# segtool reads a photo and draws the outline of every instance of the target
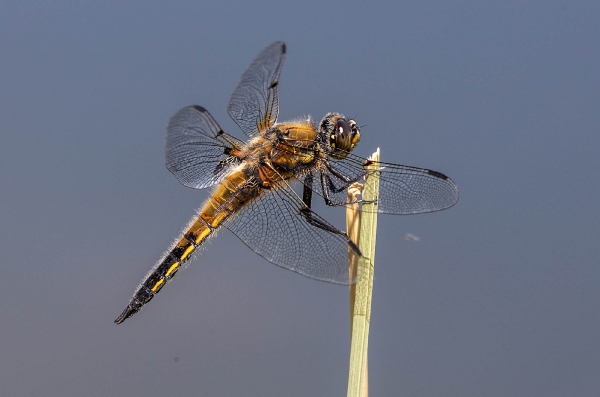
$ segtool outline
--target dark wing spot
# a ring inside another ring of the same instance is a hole
[[[285,54],[286,52],[286,47],[285,43],[282,43],[282,54]]]
[[[192,107],[200,112],[207,112],[207,111],[204,107],[197,105],[196,105],[192,106]]]
[[[221,128],[217,133],[217,135],[221,135],[225,133],[224,132]]]
[[[274,88],[278,85],[278,81],[276,81],[272,83],[269,88],[270,89]]]
[[[441,173],[436,171],[430,170],[428,170],[428,174],[441,179],[446,180],[448,179],[448,177]]]

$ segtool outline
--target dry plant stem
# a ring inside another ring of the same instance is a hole
[[[364,258],[365,265],[361,272],[359,279],[354,287],[354,295],[351,288],[351,301],[352,326],[350,362],[348,388],[348,397],[368,397],[367,364],[368,338],[370,319],[376,235],[377,219],[377,199],[379,186],[378,173],[374,172],[366,179],[362,194],[363,206],[360,215],[360,234],[358,244]],[[354,225],[350,218],[357,212],[351,208],[347,213],[347,224]],[[372,160],[379,161],[379,149],[372,155]],[[371,166],[373,170],[378,170],[378,162]],[[352,263],[349,263],[350,271],[352,271]],[[352,294],[355,298],[352,303]],[[349,233],[353,232],[348,227]]]
[[[358,247],[359,243],[360,223],[360,210],[358,202],[353,204],[348,205],[346,209],[346,230],[349,237]],[[362,192],[363,185],[357,182],[355,182],[348,187],[347,201],[352,202],[358,200]],[[353,319],[356,288],[356,284],[350,284],[350,332],[352,336],[352,325]],[[358,262],[356,256],[350,253],[349,254],[349,278],[350,280],[354,279],[356,275]]]

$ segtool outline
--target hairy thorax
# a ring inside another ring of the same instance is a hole
[[[318,153],[317,130],[311,119],[307,120],[296,120],[277,124],[267,130],[261,132],[259,136],[254,138],[243,151],[242,157],[246,160],[245,168],[253,174],[265,189],[273,187],[276,181],[286,180],[301,176],[308,167],[314,167],[319,160],[316,153]]]

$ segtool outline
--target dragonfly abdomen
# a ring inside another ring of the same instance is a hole
[[[255,184],[249,183],[246,173],[241,168],[226,177],[222,183],[218,186],[202,208],[199,214],[193,218],[183,235],[163,257],[144,279],[128,305],[122,313],[114,322],[119,324],[136,313],[158,293],[164,286],[192,256],[192,255],[223,223],[229,216],[239,210],[251,199],[257,196],[259,189]]]

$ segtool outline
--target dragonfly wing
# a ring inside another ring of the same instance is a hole
[[[220,182],[230,170],[242,161],[236,155],[245,143],[224,132],[207,110],[199,106],[188,106],[180,110],[170,119],[167,129],[166,154],[166,166],[183,185],[197,189],[209,187]]]
[[[347,235],[333,233],[309,223],[306,218],[307,214],[324,227],[335,228],[306,207],[302,201],[288,185],[284,183],[279,187],[264,191],[262,195],[248,203],[238,215],[225,222],[225,226],[244,242],[251,249],[271,263],[314,279],[339,284],[350,284],[356,281],[356,276],[350,278],[348,268],[349,255],[360,260],[359,265],[363,263],[363,257],[350,248]]]
[[[365,179],[376,174],[379,175],[378,212],[401,215],[425,213],[442,210],[453,206],[458,200],[459,195],[457,186],[449,177],[436,171],[415,167],[379,162],[379,172],[369,171],[365,165],[374,162],[350,153],[345,159],[337,161],[332,159],[331,164],[334,169],[345,176],[352,182],[356,181],[364,183]],[[346,192],[343,188],[350,184],[341,178],[326,170],[326,176],[332,183],[333,187],[326,183],[327,193],[332,200],[344,206],[346,199]],[[314,177],[312,187],[317,194],[324,196],[323,187],[319,177]]]
[[[247,136],[252,137],[262,130],[272,126],[276,122],[279,112],[278,81],[284,61],[287,48],[283,42],[275,42],[261,51],[249,66],[243,74],[230,99],[228,110],[229,115],[238,125]]]

